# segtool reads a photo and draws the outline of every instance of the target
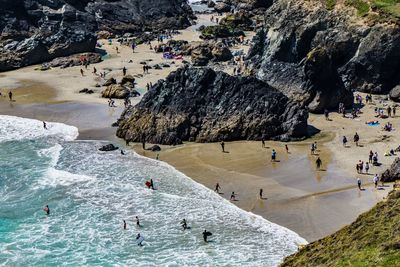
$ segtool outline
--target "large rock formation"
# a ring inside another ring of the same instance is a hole
[[[72,0],[43,0],[39,1],[27,0],[1,0],[0,5],[0,72],[32,64],[48,61],[52,59],[77,53],[94,51],[96,42],[96,31],[100,29],[118,33],[128,32],[137,32],[145,30],[175,28],[185,27],[190,24],[188,19],[192,14],[190,8],[184,0],[84,0],[80,1]]]
[[[159,81],[143,98],[137,106],[126,109],[122,115],[116,135],[129,141],[140,142],[144,139],[148,142],[163,144],[179,144],[185,141],[208,142],[215,142],[221,140],[258,140],[263,139],[286,140],[304,138],[307,134],[307,111],[288,99],[285,95],[253,77],[234,77],[222,72],[216,72],[209,68],[189,68],[185,67],[173,72],[164,80]]]
[[[348,106],[352,104],[352,90],[376,93],[388,93],[400,80],[400,32],[397,24],[381,24],[377,22],[366,21],[357,15],[353,8],[340,5],[328,8],[323,1],[303,1],[277,0],[267,10],[264,17],[265,29],[260,31],[254,40],[254,44],[249,54],[250,65],[257,70],[257,77],[267,82],[293,99],[309,107],[311,112],[322,112],[324,108],[335,108],[340,101]]]
[[[390,167],[390,168],[381,174],[380,181],[385,182],[395,182],[396,180],[400,180],[400,158],[396,158]]]

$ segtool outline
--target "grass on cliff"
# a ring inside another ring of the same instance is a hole
[[[286,258],[281,266],[295,267],[298,266],[329,266],[390,267],[400,267],[400,191],[394,191],[389,194],[387,201],[380,202],[374,208],[358,217],[356,221],[340,230],[332,235],[309,244],[303,248],[297,253]]]
[[[345,0],[345,5],[353,7],[356,9],[359,16],[364,16],[369,15],[370,11],[374,11],[381,15],[377,17],[378,20],[387,17],[397,20],[400,19],[400,0]],[[326,8],[329,10],[333,10],[337,4],[337,0],[324,0]]]

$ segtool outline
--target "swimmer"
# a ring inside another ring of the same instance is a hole
[[[181,224],[183,228],[183,230],[184,230],[188,229],[187,224],[187,223],[186,219],[183,219],[181,223]]]
[[[46,212],[46,215],[49,215],[50,214],[50,210],[48,205],[46,205],[45,208],[42,209]]]
[[[135,216],[136,220],[136,225],[139,227],[141,227],[139,218],[137,217],[139,216]]]
[[[121,151],[121,155],[125,155],[124,151],[121,149],[120,153]]]
[[[125,220],[123,220],[123,229],[126,230],[127,229],[127,225]]]
[[[212,234],[213,233],[206,231],[208,230],[204,230],[203,234],[203,238],[206,243],[208,243],[208,239],[207,241],[208,236],[211,236]]]

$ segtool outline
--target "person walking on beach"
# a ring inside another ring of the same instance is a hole
[[[360,138],[357,132],[356,132],[353,139],[357,147],[358,146],[360,145],[358,143]]]
[[[373,163],[373,154],[372,150],[370,150],[369,155],[369,163]]]
[[[259,195],[260,199],[263,199],[263,191],[262,187],[259,191]]]
[[[127,70],[125,66],[124,66],[122,70],[123,72],[123,76],[126,76],[127,72]]]
[[[84,76],[84,72],[83,69],[80,69],[81,76],[83,77]]]
[[[262,144],[262,148],[265,148],[265,141],[263,136],[261,140]]]
[[[312,143],[310,148],[311,154],[312,155],[314,155],[315,151],[315,148],[314,143]]]
[[[324,111],[325,119],[328,120],[329,120],[329,112],[326,108]]]
[[[391,117],[392,113],[392,108],[389,106],[388,105],[387,110],[388,117]]]
[[[93,74],[97,75],[95,74],[97,74],[97,70],[94,66],[93,69]]]
[[[231,201],[235,201],[236,200],[236,196],[234,192],[232,192],[230,199]]]
[[[319,156],[316,161],[316,166],[318,171],[319,170],[322,164],[322,161]]]
[[[123,229],[126,230],[127,229],[127,225],[125,220],[123,220]]]
[[[396,118],[396,106],[393,106],[392,113],[394,118],[395,116]]]
[[[376,175],[373,177],[373,182],[375,186],[375,188],[377,188],[379,179],[378,176],[378,174],[374,174]]]
[[[346,147],[347,141],[347,140],[346,136],[343,136],[342,141],[344,147]]]
[[[141,227],[139,218],[137,217],[139,216],[135,216],[135,219],[137,227]]]
[[[13,101],[13,93],[10,91],[9,90],[8,97],[9,95],[9,100],[12,101]]]
[[[213,190],[219,194],[219,191],[221,188],[218,182],[217,182],[215,186],[215,190]]]
[[[225,145],[224,141],[221,141],[220,146],[221,144],[222,152],[225,152]]]
[[[361,186],[362,182],[361,184],[361,179],[359,178],[357,178],[357,183],[359,191],[360,190],[362,190]]]
[[[367,161],[365,164],[365,168],[366,174],[369,174],[369,164]]]
[[[43,209],[46,214],[46,215],[50,215],[50,210],[48,205],[46,205],[44,209],[43,207]]]
[[[286,153],[289,153],[289,149],[287,144],[285,144],[285,147]]]
[[[276,154],[277,154],[274,148],[271,153],[271,162],[275,162],[276,160]]]

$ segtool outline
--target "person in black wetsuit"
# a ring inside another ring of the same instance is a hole
[[[204,230],[203,234],[203,238],[205,242],[208,242],[207,238],[209,238],[207,237],[212,235],[212,233],[207,231],[208,230]]]
[[[47,204],[43,210],[47,213],[45,214],[48,215],[50,214],[50,210],[48,205]]]

